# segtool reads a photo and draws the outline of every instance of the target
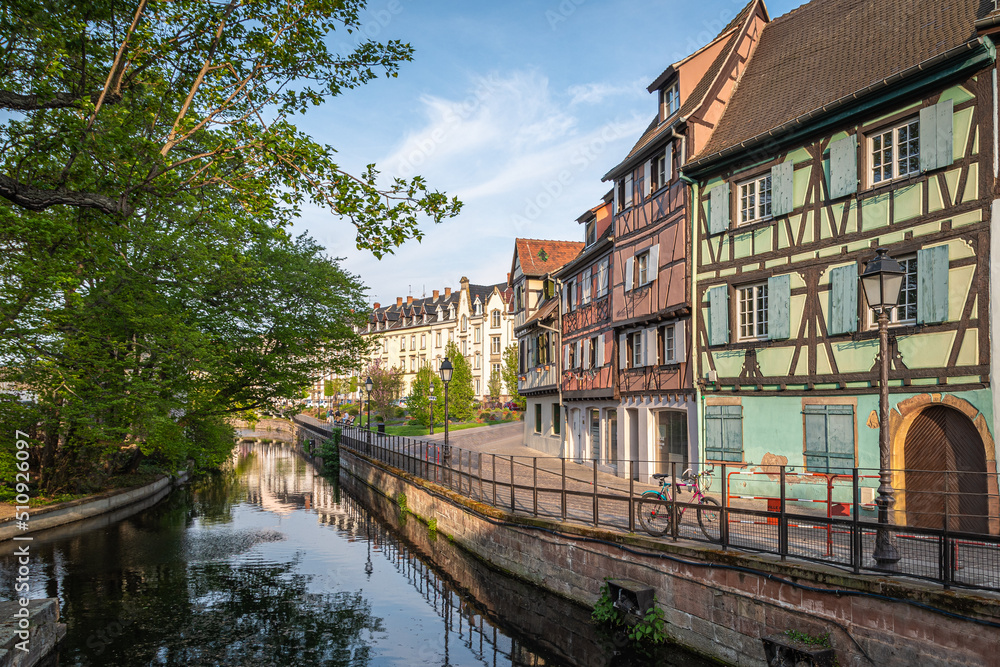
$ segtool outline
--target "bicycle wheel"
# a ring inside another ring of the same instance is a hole
[[[714,498],[708,497],[703,497],[698,508],[698,520],[701,530],[710,541],[717,542],[721,542],[721,514],[719,501]]]
[[[646,491],[638,501],[637,510],[640,523],[646,532],[653,536],[663,536],[670,528],[671,504],[654,491]]]

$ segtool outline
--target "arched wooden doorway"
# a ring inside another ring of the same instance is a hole
[[[987,464],[983,442],[976,428],[966,416],[957,410],[938,404],[926,408],[916,416],[906,434],[904,446],[904,456],[906,472],[905,507],[907,526],[942,529],[947,515],[949,530],[989,533],[989,506]]]

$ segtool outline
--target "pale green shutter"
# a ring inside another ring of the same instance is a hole
[[[772,186],[772,215],[776,217],[791,213],[794,207],[794,163],[790,160],[774,166],[771,170]]]
[[[920,156],[920,167],[923,172],[948,166],[953,163],[953,114],[954,104],[953,100],[947,100],[935,105],[920,110],[919,146]]]
[[[855,466],[854,407],[849,405],[805,405],[804,410],[806,447],[805,454],[807,469],[813,472],[847,473]]]
[[[722,406],[711,406],[706,406],[705,421],[705,458],[709,460],[721,460],[724,448],[723,443],[723,429]]]
[[[949,255],[947,245],[942,245],[919,250],[917,254],[917,323],[935,323],[944,322],[948,316],[948,285]]]
[[[728,309],[728,286],[724,285],[711,288],[709,292],[709,324],[708,322],[709,345],[721,345],[727,343],[729,338]]]
[[[724,182],[712,190],[710,196],[710,219],[709,230],[710,234],[715,234],[723,232],[729,228],[730,208],[730,191],[729,184]]]
[[[827,324],[827,335],[835,335],[857,331],[857,318],[858,278],[857,263],[846,266],[838,267],[831,270],[830,277],[830,285],[829,314]]]
[[[790,274],[770,277],[768,281],[768,338],[772,340],[782,340],[790,338]]]
[[[857,192],[858,181],[857,164],[857,135],[852,135],[830,144],[830,198],[835,199]]]
[[[710,405],[705,407],[705,458],[709,460],[732,462],[740,462],[743,458],[742,431],[742,407],[738,405]]]

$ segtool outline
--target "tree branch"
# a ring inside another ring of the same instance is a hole
[[[132,207],[124,199],[118,200],[108,196],[95,193],[69,191],[60,189],[54,190],[46,190],[23,184],[8,176],[0,174],[0,197],[26,209],[34,211],[41,211],[53,206],[68,205],[80,208],[88,208],[97,210],[108,215],[125,217],[132,213]]]

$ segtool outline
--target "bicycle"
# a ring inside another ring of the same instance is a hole
[[[640,524],[649,534],[657,537],[665,534],[672,528],[671,521],[675,511],[669,474],[653,474],[652,477],[660,482],[660,491],[650,490],[643,493],[638,502],[637,508]],[[704,495],[711,485],[713,470],[707,470],[695,475],[689,467],[683,473],[677,485],[679,494],[681,487],[689,487],[692,493],[691,504],[697,504],[698,524],[708,540],[715,542],[721,541],[720,516],[721,505],[717,499]],[[687,507],[679,504],[676,508],[676,519],[678,527]],[[699,479],[704,479],[704,489],[699,483]]]

